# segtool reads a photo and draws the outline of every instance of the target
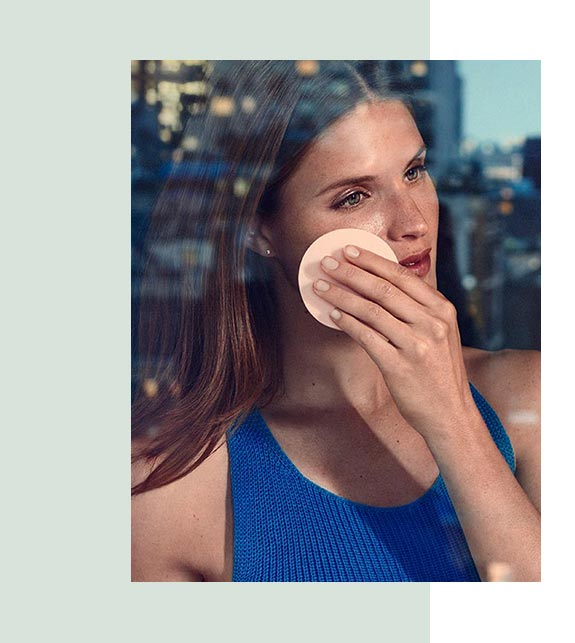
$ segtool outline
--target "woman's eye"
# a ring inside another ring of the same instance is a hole
[[[343,199],[335,204],[335,208],[351,208],[355,207],[364,200],[365,197],[370,196],[366,192],[356,191],[347,196]]]
[[[422,164],[420,165],[414,166],[410,168],[406,171],[405,176],[408,182],[413,182],[418,180],[423,174],[427,170],[426,165]]]

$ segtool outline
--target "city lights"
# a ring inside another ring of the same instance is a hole
[[[179,117],[175,106],[165,105],[158,115],[158,120],[161,125],[175,129],[179,126]]]
[[[162,60],[160,63],[162,71],[165,71],[175,73],[179,72],[181,67],[181,61],[177,60]]]
[[[249,96],[245,96],[242,100],[241,105],[242,110],[249,115],[255,111],[257,105],[256,101],[253,97]]]
[[[186,82],[183,86],[183,92],[187,94],[194,95],[203,95],[207,93],[208,89],[207,83],[204,81],[195,81],[193,82]]]
[[[509,347],[538,347],[529,343],[538,336],[540,279],[540,137],[536,134],[528,137],[516,135],[494,139],[464,137],[465,78],[460,75],[461,63],[454,61],[355,61],[358,69],[371,78],[394,78],[398,92],[413,96],[414,113],[423,138],[429,146],[428,168],[450,227],[449,233],[455,260],[441,286],[448,298],[459,292],[463,310],[476,330],[475,346],[496,350],[504,344]],[[214,160],[226,162],[225,147],[208,151],[202,147],[202,132],[195,128],[199,116],[207,111],[215,117],[233,119],[239,111],[245,120],[259,110],[257,92],[251,86],[236,94],[232,61],[229,65],[230,74],[221,85],[224,96],[211,96],[211,74],[217,62],[196,60],[146,61],[132,60],[131,64],[133,125],[132,155],[133,181],[142,181],[144,193],[134,200],[136,213],[145,221],[147,207],[152,208],[155,191],[173,166],[179,165],[181,180],[212,172],[211,160],[205,167],[187,166],[213,153]],[[250,175],[240,167],[238,176],[229,186],[217,170],[213,175],[213,191],[230,190],[236,199],[245,199],[250,193]],[[312,79],[326,63],[316,60],[299,60],[292,63],[300,76]],[[329,80],[329,89],[335,98],[350,90],[338,77]],[[205,249],[193,248],[182,261],[193,264],[205,256]],[[162,292],[169,292],[172,286],[168,276],[161,286]]]
[[[229,117],[233,113],[235,108],[233,97],[223,96],[213,97],[210,103],[210,111],[215,115],[221,117]]]
[[[148,398],[154,398],[158,393],[159,388],[158,383],[155,379],[145,379],[143,382],[142,387],[145,394]]]
[[[411,72],[414,76],[419,77],[423,77],[427,75],[428,71],[428,66],[426,62],[422,61],[413,61],[410,67]]]
[[[158,84],[158,89],[159,95],[163,98],[171,98],[176,100],[179,99],[180,92],[176,83],[167,81],[160,81]]]
[[[478,281],[477,283],[477,278],[472,274],[467,274],[463,276],[462,281],[462,286],[463,286],[465,290],[470,291],[477,287]]]
[[[200,144],[199,139],[195,136],[185,136],[182,141],[181,146],[184,151],[192,152],[198,150]]]
[[[234,185],[234,195],[240,198],[244,196],[248,193],[249,187],[250,184],[244,179],[240,177],[235,180]]]
[[[300,60],[296,62],[296,68],[299,74],[303,76],[312,76],[317,74],[319,70],[319,61],[315,60]]]
[[[154,105],[158,99],[157,92],[154,88],[151,88],[146,91],[146,102],[151,105]]]
[[[508,216],[512,214],[513,212],[513,204],[509,201],[504,200],[504,201],[499,202],[498,206],[498,210],[500,214],[504,216]]]

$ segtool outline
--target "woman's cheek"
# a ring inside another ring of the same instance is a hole
[[[422,207],[432,215],[436,219],[438,218],[439,210],[439,203],[437,193],[433,183],[430,178],[423,187],[425,188],[420,198]]]
[[[386,228],[386,218],[384,212],[378,208],[372,208],[372,212],[370,212],[368,218],[364,215],[358,224],[352,227],[357,227],[380,237],[382,233]],[[340,226],[343,227],[351,227],[349,226]]]

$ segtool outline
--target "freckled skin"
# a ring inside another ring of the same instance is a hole
[[[297,272],[300,260],[308,246],[318,237],[325,233],[339,228],[356,227],[378,235],[388,243],[400,259],[424,248],[432,247],[432,268],[425,279],[431,285],[436,285],[435,275],[438,203],[434,185],[426,172],[418,182],[409,183],[404,179],[405,166],[424,143],[408,110],[399,102],[382,102],[373,104],[363,104],[328,128],[312,146],[282,191],[282,206],[272,222],[261,227],[287,283],[297,287]],[[371,196],[354,208],[336,210],[331,207],[339,194],[351,192],[357,188],[369,188]],[[322,188],[341,178],[373,174],[375,181],[369,185],[351,185],[326,195],[316,196]],[[280,280],[277,286],[281,289],[284,285]]]

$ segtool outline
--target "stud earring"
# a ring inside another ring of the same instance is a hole
[[[265,252],[266,256],[270,256],[271,255],[271,251],[269,248],[265,250]]]

